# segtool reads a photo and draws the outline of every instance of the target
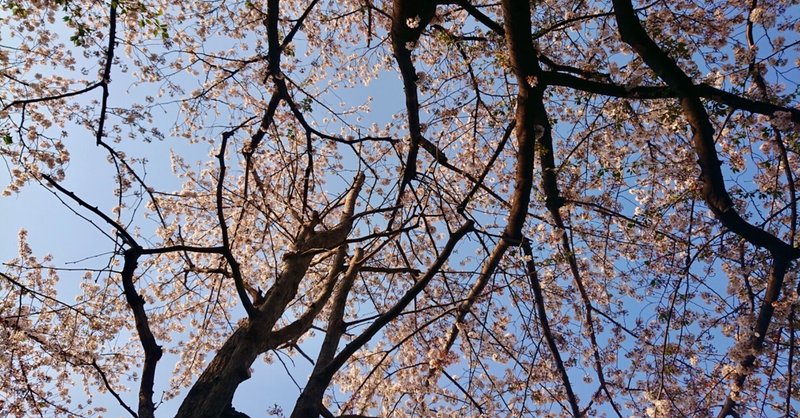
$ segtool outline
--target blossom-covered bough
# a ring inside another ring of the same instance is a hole
[[[105,3],[62,0],[3,2],[0,36],[0,151],[6,167],[6,196],[45,189],[57,207],[105,248],[100,256],[88,243],[79,263],[58,258],[64,246],[81,247],[56,233],[49,237],[54,255],[36,256],[29,243],[37,220],[22,218],[17,255],[8,254],[0,278],[0,407],[2,416],[116,416],[241,417],[255,405],[273,415],[294,417],[443,416],[796,416],[800,407],[798,348],[797,206],[796,173],[799,166],[800,10],[790,1],[705,2],[427,1],[214,1],[116,0]],[[272,399],[238,388],[255,374],[288,374],[299,386]],[[96,185],[71,180],[96,170]],[[92,159],[92,169],[75,163],[77,155]]]

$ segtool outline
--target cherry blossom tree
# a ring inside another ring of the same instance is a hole
[[[78,266],[59,261],[57,250],[69,238],[52,234],[53,248],[32,248],[27,230],[19,231],[17,255],[9,254],[0,273],[0,416],[161,416],[171,402],[180,417],[239,417],[233,394],[254,373],[282,373],[281,358],[308,363],[312,371],[298,381],[297,400],[265,399],[264,413],[290,417],[613,416],[797,416],[800,406],[799,317],[797,172],[800,167],[800,8],[789,0],[695,2],[394,0],[303,1],[3,0],[0,51],[0,153],[6,166],[5,196],[46,190],[53,205],[106,245],[101,255],[88,248]],[[105,154],[91,169],[113,186],[74,183],[72,156],[91,148]],[[155,162],[168,148],[171,171]]]

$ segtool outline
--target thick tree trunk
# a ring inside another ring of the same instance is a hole
[[[346,199],[343,212],[338,225],[328,230],[314,231],[321,221],[317,218],[302,227],[290,252],[284,255],[283,271],[265,297],[264,302],[257,307],[256,315],[246,320],[226,341],[191,389],[178,411],[176,418],[219,418],[231,408],[231,401],[236,390],[241,383],[250,377],[249,369],[259,355],[285,342],[287,334],[273,332],[273,328],[283,314],[286,307],[295,297],[300,283],[304,277],[315,255],[322,251],[330,250],[342,246],[351,229],[355,202],[364,180],[364,175],[358,175]]]
[[[257,325],[250,323],[240,328],[228,339],[187,395],[178,412],[176,417],[211,418],[221,417],[229,409],[235,391],[242,382],[250,377],[248,369],[258,356],[263,342],[258,336],[264,332],[257,329]]]

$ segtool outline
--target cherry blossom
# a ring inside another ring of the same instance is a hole
[[[0,5],[0,153],[5,165],[3,199],[45,190],[53,207],[106,246],[100,252],[52,232],[50,249],[32,245],[36,219],[13,220],[25,226],[4,257],[0,280],[0,416],[37,416],[246,417],[234,396],[244,382],[260,374],[290,373],[297,382],[296,399],[255,398],[270,416],[310,417],[679,416],[795,416],[799,410],[797,235],[800,9],[792,1],[692,2],[426,1],[218,1],[115,0],[111,2],[22,0]],[[80,261],[65,263],[58,253],[66,245],[85,251]],[[92,185],[75,181],[89,171],[98,181]]]

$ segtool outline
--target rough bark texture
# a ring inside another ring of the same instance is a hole
[[[333,359],[335,355],[342,336],[345,331],[344,314],[347,303],[347,297],[358,274],[363,251],[357,249],[351,260],[348,270],[344,277],[339,281],[332,304],[326,333],[310,378],[298,399],[291,415],[292,418],[317,417],[321,414],[322,399],[330,381],[330,375],[321,372]]]
[[[330,230],[316,231],[319,220],[313,220],[302,227],[290,252],[285,255],[283,270],[273,286],[266,294],[264,302],[257,307],[257,315],[246,320],[226,341],[188,393],[176,416],[180,418],[217,418],[230,409],[232,398],[239,384],[250,377],[249,368],[259,355],[286,341],[278,341],[274,336],[273,328],[289,303],[295,297],[299,283],[303,279],[315,254],[322,250],[329,250],[342,246],[352,226],[355,202],[364,180],[364,175],[358,175],[345,203],[345,207],[339,224]]]

